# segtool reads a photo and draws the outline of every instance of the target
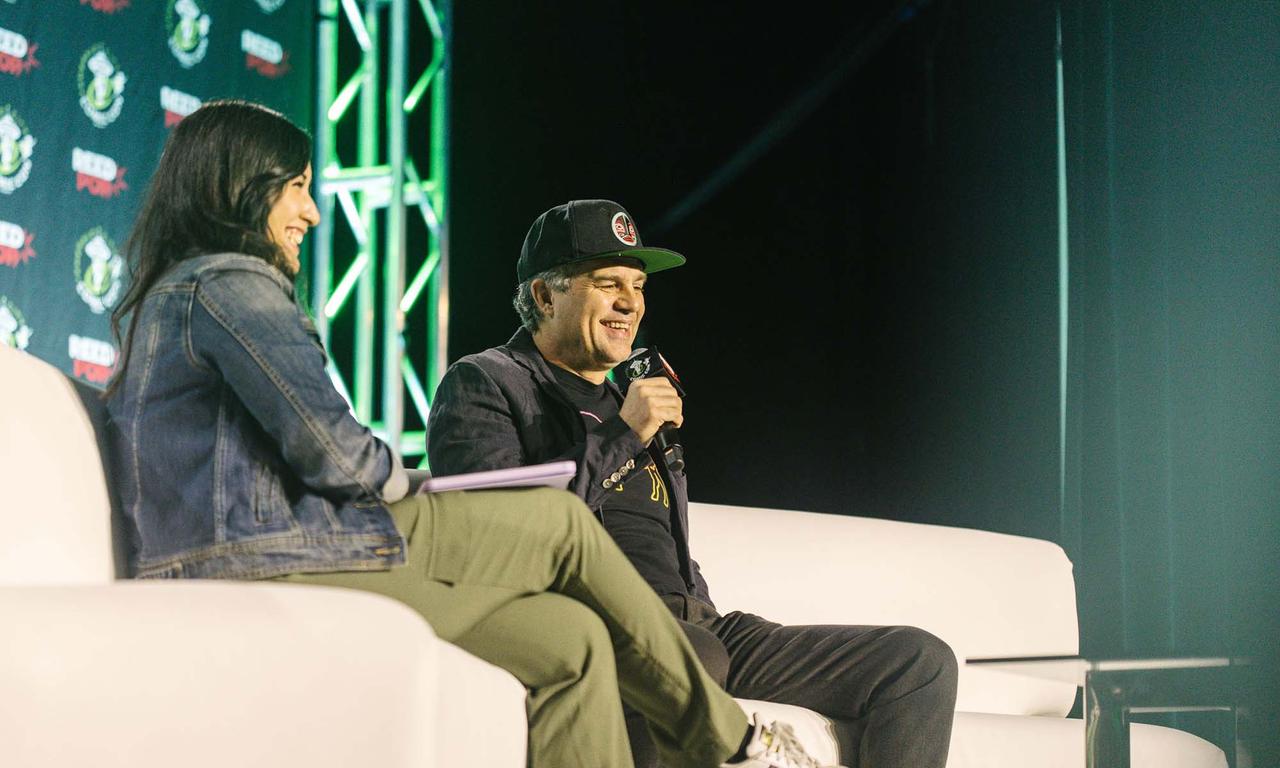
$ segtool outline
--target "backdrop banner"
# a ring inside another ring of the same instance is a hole
[[[28,351],[84,381],[102,386],[110,375],[117,351],[111,340],[108,317],[121,298],[127,276],[122,250],[169,130],[207,99],[231,97],[250,99],[278,109],[301,126],[310,127],[314,92],[312,0],[0,0],[0,343]]]

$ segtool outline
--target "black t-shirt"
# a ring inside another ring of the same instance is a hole
[[[602,516],[604,526],[644,579],[660,594],[688,594],[680,570],[676,543],[672,533],[672,508],[667,486],[657,465],[647,450],[634,457],[634,467],[617,483],[603,505]],[[589,429],[617,415],[621,405],[616,395],[604,384],[596,385],[552,364],[551,371],[564,392],[579,411],[585,426]]]

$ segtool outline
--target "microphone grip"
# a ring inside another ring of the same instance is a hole
[[[654,443],[658,448],[663,457],[667,467],[674,472],[683,472],[685,467],[683,456],[683,450],[676,428],[668,424],[661,427],[654,437]]]

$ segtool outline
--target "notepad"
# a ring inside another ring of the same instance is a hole
[[[479,490],[518,487],[537,487],[542,486],[565,489],[576,473],[576,462],[568,460],[528,466],[494,470],[439,477],[432,477],[426,472],[409,470],[411,482],[417,483],[417,494],[459,490]]]

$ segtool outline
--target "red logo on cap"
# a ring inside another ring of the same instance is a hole
[[[634,224],[625,212],[619,212],[612,218],[612,225],[613,231],[618,240],[625,245],[634,246],[637,244],[637,234]]]

